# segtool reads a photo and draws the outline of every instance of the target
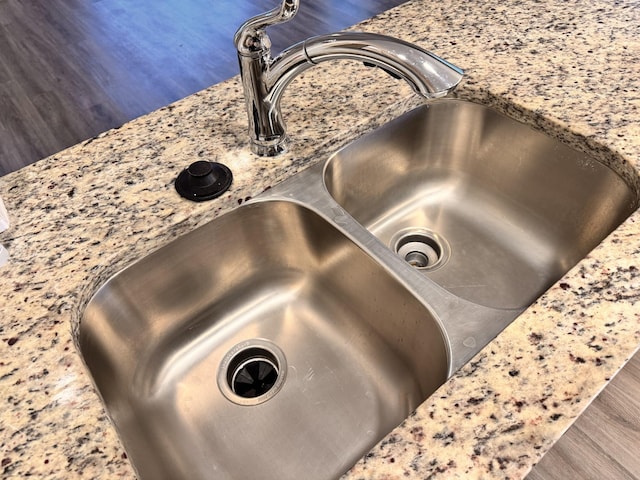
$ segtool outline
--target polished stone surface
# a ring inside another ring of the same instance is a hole
[[[402,113],[419,102],[409,89],[378,70],[342,62],[317,66],[292,84],[282,103],[293,142],[291,152],[278,159],[258,159],[248,152],[244,106],[238,81],[234,78],[0,179],[0,193],[10,214],[11,226],[0,237],[12,257],[0,270],[0,446],[2,478],[136,478],[74,345],[74,335],[82,308],[98,285],[129,262],[234,207],[314,161],[322,160],[349,140]],[[640,345],[640,216],[634,214],[354,467],[344,478],[522,478]],[[413,1],[362,24],[357,29],[398,36],[417,43],[465,69],[467,75],[457,95],[489,105],[593,155],[629,180],[640,166],[640,41],[637,34],[640,12],[635,1],[553,2],[534,1],[470,2],[447,0],[440,2]],[[173,180],[182,169],[198,158],[226,163],[235,172],[232,190],[213,202],[197,204],[181,199],[174,191]]]

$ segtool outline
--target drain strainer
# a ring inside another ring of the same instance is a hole
[[[410,265],[421,270],[432,270],[441,266],[445,263],[449,256],[450,250],[446,241],[441,237],[435,233],[427,229],[421,228],[408,228],[398,232],[392,237],[390,245],[393,250]]]
[[[257,405],[271,399],[280,389],[284,382],[286,374],[286,360],[283,353],[276,345],[269,341],[261,339],[253,339],[241,343],[233,347],[223,358],[218,372],[217,383],[224,396],[231,401],[240,405]]]

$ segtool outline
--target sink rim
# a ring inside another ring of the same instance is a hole
[[[352,231],[344,226],[350,224],[349,215],[336,204],[326,198],[316,202],[311,202],[314,211],[332,222],[342,230],[348,230],[347,235],[366,251],[374,256],[379,261],[386,259],[393,264],[391,258],[382,250],[362,231]],[[289,185],[283,186],[291,179],[287,179],[281,184],[251,201],[250,203],[256,203],[278,199],[292,200],[291,193],[297,190]],[[412,292],[419,298],[423,298],[436,292],[447,298],[446,292],[438,291],[437,286],[430,285],[417,281],[415,278],[407,282]],[[498,312],[491,312],[496,318],[487,318],[488,324],[488,329],[500,333],[511,320],[504,325]],[[321,172],[326,162],[320,163],[296,175],[307,176],[311,174],[317,176],[319,171]],[[460,333],[464,328],[454,332],[447,330],[451,334],[448,339],[453,343],[464,343],[469,337],[463,339]],[[447,299],[429,303],[436,312],[441,311],[452,300],[452,296]],[[310,204],[308,195],[301,194],[292,201],[308,208]],[[396,263],[391,267],[383,262],[384,266],[389,268],[395,274],[408,272]],[[452,366],[451,374],[467,361],[470,357]],[[474,309],[467,306],[459,310],[464,313],[474,313]],[[466,357],[459,347],[452,355],[458,355],[460,359]],[[448,322],[443,322],[446,329],[452,328]],[[476,311],[481,318],[486,311]],[[479,351],[483,348],[479,348],[475,351]]]

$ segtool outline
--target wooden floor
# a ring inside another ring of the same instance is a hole
[[[233,33],[246,18],[274,7],[276,0],[0,0],[0,176],[237,74],[237,63],[232,42]],[[615,479],[640,478],[640,356],[636,356],[532,472],[528,480]],[[270,30],[275,51],[312,35],[338,30],[399,4],[405,0],[302,0],[301,12],[291,23]]]
[[[237,60],[232,40],[234,32],[248,17],[267,11],[278,4],[278,0],[0,0],[0,176],[7,173],[230,77],[238,73]],[[342,29],[401,3],[407,0],[302,0],[299,14],[290,23],[270,29],[275,51],[315,34],[328,33]]]
[[[628,480],[640,478],[640,354],[636,354],[631,360],[594,401],[587,410],[543,458],[528,476],[526,480]]]

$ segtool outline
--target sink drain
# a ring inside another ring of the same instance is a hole
[[[257,405],[271,399],[282,387],[286,374],[286,361],[283,353],[274,343],[261,339],[253,339],[234,346],[224,357],[221,363],[218,374],[218,386],[225,397],[236,404],[243,405]]]
[[[229,383],[233,392],[243,398],[254,398],[266,394],[273,386],[276,382],[278,377],[278,367],[272,358],[268,357],[267,353],[259,349],[254,349],[244,352],[250,357],[242,361],[230,372],[230,378]]]
[[[398,232],[391,238],[391,248],[402,258],[413,267],[422,270],[432,270],[441,266],[445,263],[448,258],[450,250],[447,243],[439,236],[430,230],[422,228],[409,228]]]

